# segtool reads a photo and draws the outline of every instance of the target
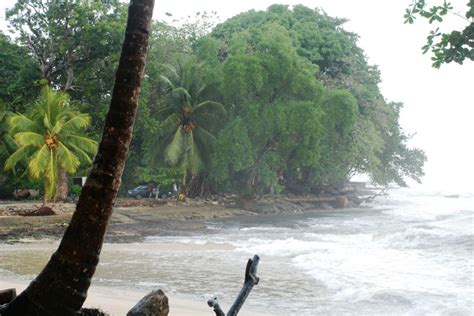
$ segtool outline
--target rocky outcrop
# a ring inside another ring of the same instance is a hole
[[[169,312],[168,298],[167,297],[162,290],[158,289],[158,290],[152,292],[147,295],[140,300],[127,314],[127,316],[167,316]]]

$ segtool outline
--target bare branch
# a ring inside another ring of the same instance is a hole
[[[243,287],[240,292],[234,303],[227,314],[227,316],[233,316],[237,315],[251,291],[254,285],[258,284],[259,280],[256,274],[257,272],[257,267],[260,259],[258,255],[254,255],[253,259],[249,259],[246,269],[245,276],[245,281]]]
[[[258,284],[260,278],[256,276],[258,264],[260,259],[258,255],[254,255],[253,259],[249,259],[246,267],[244,283],[242,288],[239,294],[234,303],[228,311],[227,316],[233,316],[237,315],[251,291],[254,285]],[[225,315],[217,301],[217,297],[214,297],[207,302],[210,307],[214,309],[216,316],[225,316]]]
[[[217,297],[215,297],[211,299],[207,302],[209,306],[209,307],[213,308],[214,313],[215,311],[216,316],[225,316],[225,314],[222,310],[219,304],[218,305]]]

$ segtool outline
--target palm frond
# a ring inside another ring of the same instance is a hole
[[[199,115],[207,113],[211,113],[214,112],[215,114],[222,115],[226,115],[227,113],[226,109],[224,107],[221,103],[214,101],[207,100],[195,106],[193,110],[193,114],[195,115]]]
[[[190,163],[189,163],[191,174],[196,175],[202,170],[204,166],[199,149],[196,143],[197,142],[193,142],[193,150],[192,154],[190,158]]]
[[[181,81],[181,84],[182,86],[185,82],[186,73],[185,73],[183,65],[180,59],[179,58],[176,62],[176,67],[175,67],[178,80]]]
[[[47,130],[48,128],[48,130],[52,129],[53,126],[52,125],[48,115],[45,115],[43,119],[43,123]]]
[[[181,153],[175,165],[178,169],[182,170],[182,172],[186,173],[188,172],[191,154],[190,150],[193,147],[189,147],[188,142],[186,138],[188,134],[184,133],[183,132],[182,144],[183,144],[180,149],[181,149]]]
[[[47,145],[45,143],[42,147],[33,154],[28,164],[28,169],[30,176],[36,179],[40,178],[44,173],[47,168],[48,162],[49,164],[50,155],[50,151]]]
[[[172,97],[178,99],[178,100],[186,102],[187,105],[190,104],[192,98],[188,91],[183,87],[180,87],[172,89],[171,93]]]
[[[216,137],[202,127],[198,127],[193,130],[196,145],[199,150],[199,155],[203,165],[208,165],[210,161],[210,156],[214,147],[213,147],[216,141]]]
[[[54,91],[50,86],[46,86],[41,90],[40,97],[37,102],[38,110],[42,117],[44,115],[44,123],[48,128],[52,128],[57,122],[63,113],[65,109],[67,109],[69,105],[69,95],[62,91]]]
[[[207,145],[211,146],[215,143],[216,139],[216,137],[211,133],[205,129],[201,127],[197,127],[194,131],[195,139],[199,141],[202,145],[207,146]]]
[[[24,115],[19,113],[14,113],[16,114],[13,114],[7,118],[7,122],[9,126],[10,132],[11,133],[13,134],[20,131],[35,131],[39,132],[40,130],[38,124],[31,119]]]
[[[91,118],[89,114],[82,113],[78,114],[77,114],[66,121],[63,123],[61,125],[59,120],[52,130],[52,133],[58,134],[63,130],[67,132],[71,131],[75,131],[88,127],[91,123]]]
[[[172,140],[165,150],[165,158],[168,163],[172,166],[178,165],[177,164],[181,156],[185,151],[185,133],[180,129],[182,128],[178,128],[176,131]]]
[[[64,116],[61,118],[56,120],[55,124],[49,130],[49,134],[53,135],[57,135],[62,131],[64,122],[65,122],[66,118]]]
[[[181,155],[179,159],[179,168],[186,172],[190,172],[191,174],[195,175],[201,171],[203,167],[203,164],[198,147],[195,141],[195,136],[192,131],[191,133],[184,133],[183,146],[182,145],[183,150]]]
[[[170,90],[174,89],[174,85],[171,80],[168,77],[161,75],[160,74],[159,78],[162,83],[164,83],[165,87],[166,85],[169,90]]]
[[[35,132],[19,132],[15,134],[14,133],[14,138],[17,143],[21,146],[30,146],[28,145],[35,146],[39,146],[45,143],[45,139],[44,136]]]
[[[208,88],[204,80],[202,68],[203,64],[198,62],[196,58],[190,57],[191,58],[178,59],[173,68],[169,70],[170,76],[161,76],[162,82],[167,86],[171,88],[168,92],[169,108],[175,110],[175,113],[166,117],[160,124],[158,130],[158,136],[154,146],[152,147],[153,157],[163,155],[166,162],[175,167],[181,169],[186,173],[190,172],[195,174],[202,170],[204,163],[202,154],[210,152],[215,139],[214,136],[205,130],[200,130],[199,118],[202,117],[201,122],[206,123],[205,118],[210,121],[226,114],[225,108],[220,103],[213,101],[208,101],[198,104],[193,108],[193,103],[199,101],[199,96],[205,94]],[[181,128],[180,124],[190,124],[193,123],[195,128],[187,129],[186,132]]]
[[[159,109],[159,110],[155,112],[156,116],[161,116],[161,115],[165,116],[169,116],[167,114],[171,115],[176,110],[171,106],[164,106]]]
[[[24,159],[26,159],[27,155],[32,148],[31,146],[22,146],[24,147],[19,147],[16,151],[9,156],[5,163],[4,169],[6,170],[10,170],[14,168],[18,163],[20,161]]]
[[[68,147],[70,147],[78,157],[80,162],[82,163],[91,164],[92,162],[92,160],[91,156],[80,148],[75,145],[69,142]]]
[[[161,136],[167,135],[172,133],[175,132],[178,127],[180,122],[179,121],[177,113],[173,113],[164,120],[163,121],[159,123],[158,130],[158,139]]]
[[[70,135],[66,135],[64,138],[63,143],[67,145],[71,144],[76,146],[82,150],[89,154],[95,155],[97,151],[98,146],[97,142],[87,137],[74,134]]]
[[[203,84],[202,83],[201,87],[197,88],[197,90],[195,94],[195,97],[198,98],[209,88],[209,85]]]
[[[178,80],[179,78],[179,76],[177,72],[175,67],[169,64],[164,64],[160,65],[160,69],[161,68],[163,73],[167,74],[165,77],[170,80]],[[171,77],[173,78],[170,78]]]
[[[59,142],[58,145],[57,156],[59,165],[65,169],[68,173],[72,174],[76,172],[80,164],[79,158],[61,142]]]
[[[9,134],[5,133],[0,138],[0,159],[4,160],[8,158],[13,152],[15,152],[18,147],[14,139]]]
[[[176,132],[179,127],[179,122],[177,113],[173,113],[164,120],[160,122],[155,135],[150,141],[150,155],[152,164],[157,164],[162,165],[163,162],[167,160],[166,157],[166,149],[174,137]]]

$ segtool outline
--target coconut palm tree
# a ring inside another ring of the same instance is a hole
[[[163,158],[169,165],[181,169],[183,176],[183,188],[186,184],[187,175],[196,175],[206,167],[215,137],[210,131],[218,119],[222,119],[226,112],[222,104],[218,102],[205,99],[209,92],[213,88],[213,84],[206,84],[203,79],[203,64],[198,62],[195,58],[189,58],[183,62],[178,60],[175,66],[165,65],[165,75],[160,76],[167,98],[164,107],[159,111],[163,119],[158,128],[158,134],[153,147],[155,159]]]
[[[106,119],[101,141],[90,172],[80,195],[75,212],[58,248],[42,271],[21,294],[5,307],[0,307],[1,316],[26,315],[59,315],[66,316],[78,315],[78,311],[87,297],[87,292],[98,263],[106,229],[112,213],[112,205],[120,186],[124,166],[132,136],[133,125],[136,112],[141,80],[143,76],[147,52],[150,27],[154,4],[154,0],[134,0],[130,2],[126,32],[115,80],[110,107]]]
[[[58,179],[61,169],[71,174],[76,172],[81,163],[92,163],[91,157],[97,151],[97,142],[84,136],[84,128],[90,125],[91,119],[89,115],[81,113],[72,109],[69,102],[69,96],[64,92],[55,92],[51,87],[44,86],[31,114],[13,114],[7,118],[10,133],[18,145],[17,150],[11,154],[5,163],[5,170],[13,169],[20,161],[28,161],[27,166],[28,174],[35,179],[44,179],[44,197],[43,204],[55,196]]]

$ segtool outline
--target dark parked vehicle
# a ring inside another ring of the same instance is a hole
[[[149,196],[149,194],[147,191],[147,185],[142,185],[130,190],[128,190],[127,195],[129,197],[133,197],[138,199]],[[153,198],[156,194],[156,188],[154,188],[153,191]]]
[[[168,187],[160,187],[160,192],[159,190],[158,197],[161,198],[172,197],[173,195],[173,193],[172,188]]]

